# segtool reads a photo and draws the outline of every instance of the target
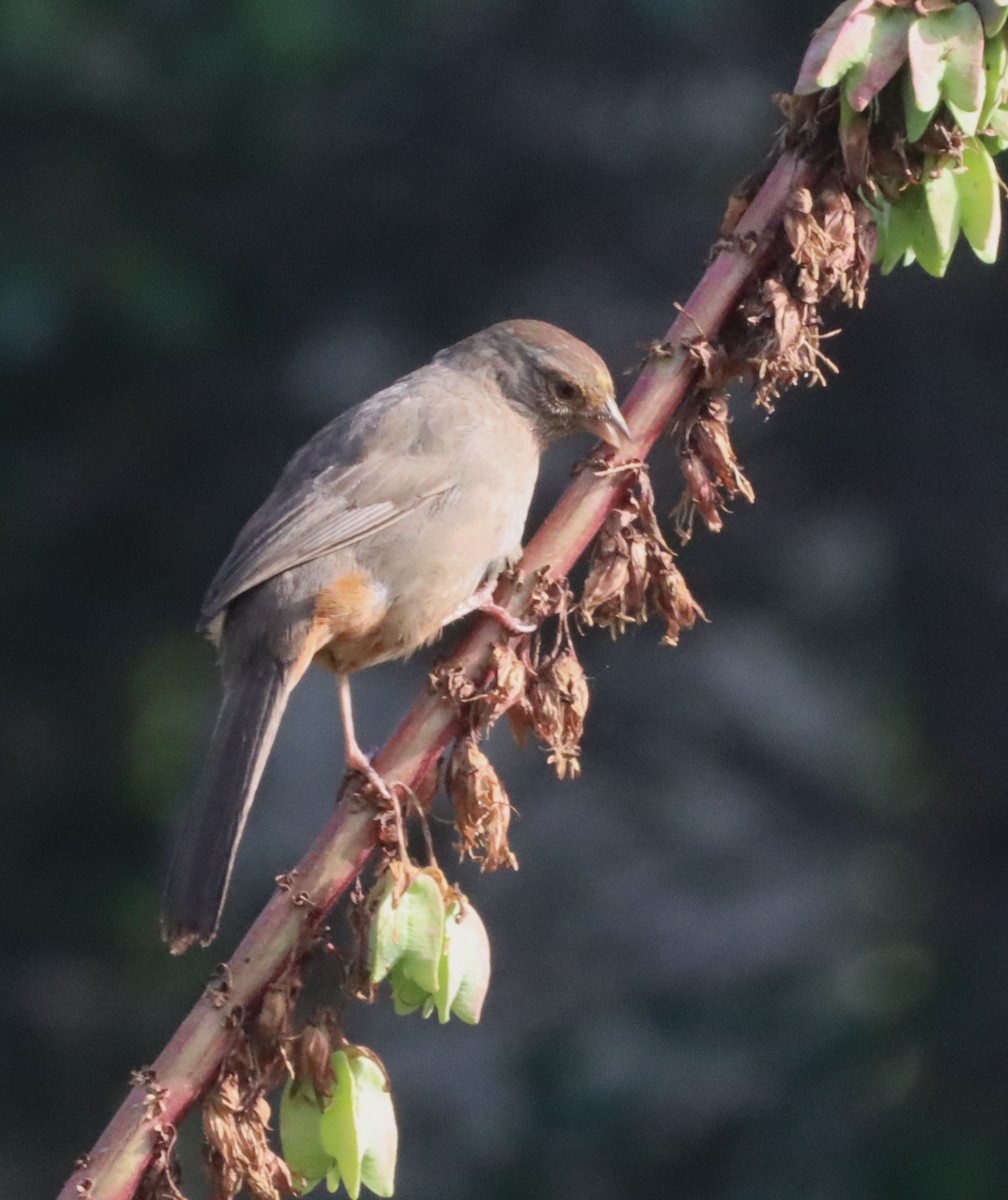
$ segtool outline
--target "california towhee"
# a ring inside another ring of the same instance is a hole
[[[268,499],[246,524],[211,584],[203,605],[200,625],[219,649],[224,693],[204,769],[170,869],[163,910],[163,934],[174,954],[214,938],[240,837],[290,692],[314,660],[337,672],[347,769],[363,772],[381,791],[386,787],[355,739],[348,678],[352,671],[408,654],[433,640],[445,624],[477,608],[492,612],[507,625],[514,622],[490,600],[495,580],[505,565],[516,560],[543,449],[565,434],[588,430],[614,444],[629,433],[615,402],[611,377],[600,356],[573,336],[544,322],[519,320],[497,324],[438,353],[432,361],[330,422],[293,456]]]

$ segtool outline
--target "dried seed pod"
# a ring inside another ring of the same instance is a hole
[[[705,404],[690,432],[690,442],[700,459],[719,485],[723,487],[728,496],[741,495],[751,503],[755,501],[755,492],[739,466],[730,438],[727,398],[713,395]]]
[[[628,554],[629,578],[623,594],[620,615],[622,621],[626,623],[641,623],[647,619],[648,549],[647,539],[635,530],[629,542]]]
[[[524,697],[506,711],[506,717],[513,737],[517,746],[523,750],[527,745],[529,733],[533,728],[530,710]]]
[[[507,834],[511,817],[511,806],[506,792],[494,768],[471,735],[457,740],[450,756],[446,773],[446,785],[455,808],[455,822],[460,838],[460,857],[468,856],[481,863],[481,870],[488,871],[504,867],[517,868],[517,861],[508,844]]]
[[[221,1079],[205,1100],[202,1113],[203,1136],[216,1156],[213,1160],[215,1191],[219,1194],[236,1194],[243,1181],[243,1173],[237,1165],[238,1145],[234,1114],[238,1106],[238,1090],[236,1077],[228,1075]]]
[[[692,525],[692,511],[698,511],[710,531],[718,532],[724,527],[719,511],[719,502],[711,476],[704,462],[699,455],[686,450],[680,457],[680,467],[687,484],[687,494],[689,502],[688,516],[684,516],[682,527],[688,535],[682,539],[687,541]]]
[[[605,620],[596,618],[597,612],[608,613],[615,603],[617,607],[630,578],[629,545],[625,529],[636,517],[625,503],[614,508],[607,517],[594,542],[591,559],[581,601],[581,611],[586,624],[608,624]]]
[[[572,648],[568,645],[547,665],[528,690],[534,726],[539,737],[550,749],[549,763],[554,766],[559,779],[580,775],[580,741],[590,697],[588,683],[583,669]]]
[[[276,1048],[290,1033],[291,1017],[297,989],[292,989],[289,981],[285,980],[268,988],[264,994],[260,1010],[255,1023],[255,1035],[260,1046],[266,1048],[267,1052]]]
[[[491,704],[490,719],[494,720],[518,702],[525,692],[527,668],[511,645],[498,643],[493,646],[491,653],[491,668],[493,672],[493,682],[486,692],[486,699]]]
[[[622,606],[622,597],[630,578],[629,548],[625,541],[621,545],[594,555],[585,581],[581,611],[586,625],[613,626]]]
[[[332,1051],[332,1035],[327,1023],[311,1021],[307,1023],[295,1041],[293,1057],[294,1076],[296,1081],[309,1081],[317,1097],[330,1095],[333,1080],[330,1058]]]
[[[610,513],[597,538],[583,592],[581,614],[585,624],[609,628],[614,637],[628,625],[646,620],[647,557],[646,540],[640,525],[641,503],[639,496],[630,495]]]
[[[651,595],[655,608],[665,619],[666,631],[662,640],[665,644],[676,646],[682,629],[692,628],[698,618],[707,621],[704,612],[691,593],[681,573],[676,566],[670,550],[662,554],[656,554],[652,561],[652,584]]]

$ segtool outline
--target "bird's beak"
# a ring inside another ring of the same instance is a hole
[[[632,435],[614,397],[610,397],[603,413],[593,418],[590,423],[591,430],[602,440],[614,448],[619,449],[626,443],[632,440]]]

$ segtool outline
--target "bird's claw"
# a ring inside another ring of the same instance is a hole
[[[504,607],[493,602],[489,602],[480,606],[480,611],[485,614],[491,616],[500,623],[503,628],[510,633],[517,635],[527,635],[535,632],[537,626],[533,623],[523,622]]]

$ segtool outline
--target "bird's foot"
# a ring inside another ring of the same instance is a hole
[[[356,773],[364,777],[367,783],[387,802],[392,803],[394,798],[391,786],[377,770],[366,754],[358,748],[347,748],[345,765],[347,773]]]
[[[537,627],[534,623],[523,622],[504,607],[493,602],[489,601],[478,606],[479,611],[496,619],[506,631],[516,635],[524,635],[534,633]]]
[[[516,635],[523,635],[535,632],[536,626],[522,621],[501,605],[492,600],[496,580],[481,586],[464,602],[455,609],[444,621],[446,625],[474,611],[478,611],[491,616],[500,623],[505,630]]]

